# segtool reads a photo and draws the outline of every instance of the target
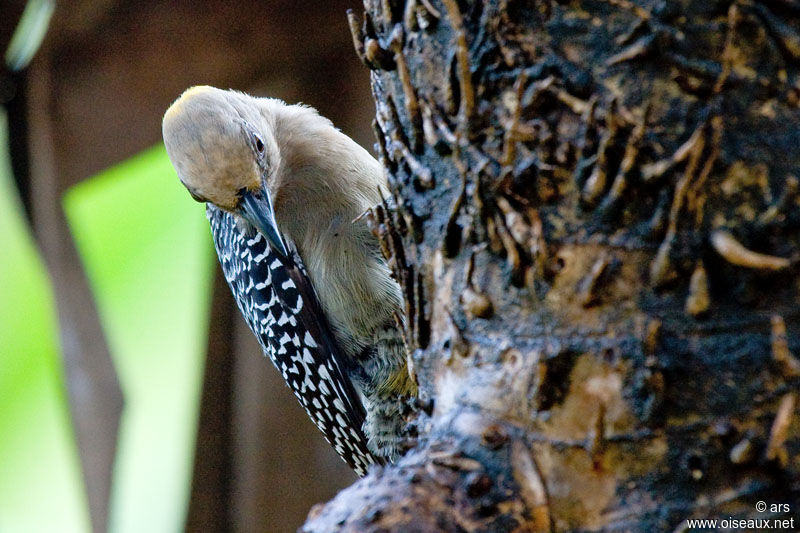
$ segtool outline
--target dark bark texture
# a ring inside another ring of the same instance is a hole
[[[396,208],[376,209],[371,220],[405,292],[408,317],[405,329],[412,370],[420,385],[419,443],[397,464],[377,470],[311,513],[304,531],[465,531],[681,531],[689,518],[793,519],[800,529],[800,308],[800,108],[800,3],[793,0],[732,1],[365,0],[365,14],[349,14],[357,53],[372,70],[378,152],[387,170]],[[756,509],[758,501],[790,507]]]

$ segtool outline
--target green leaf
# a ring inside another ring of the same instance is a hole
[[[114,474],[110,524],[113,532],[173,532],[182,530],[187,508],[206,343],[213,267],[210,233],[202,205],[193,202],[177,178],[161,145],[77,185],[65,195],[64,206],[75,242],[85,265],[123,391],[125,402]]]
[[[0,108],[0,249],[4,258],[0,262],[0,532],[86,532],[90,530],[87,505],[63,382],[63,374],[59,354],[55,308],[49,280],[27,227],[12,179],[7,150],[8,145],[6,117]]]

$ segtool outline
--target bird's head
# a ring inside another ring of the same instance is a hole
[[[226,91],[206,86],[197,86],[186,90],[169,108],[163,117],[162,132],[167,153],[182,183],[194,199],[200,202],[209,202],[220,208],[242,217],[259,230],[270,242],[274,250],[283,255],[287,255],[286,246],[277,227],[269,185],[279,162],[280,153],[267,118],[252,104],[253,98],[234,91]]]

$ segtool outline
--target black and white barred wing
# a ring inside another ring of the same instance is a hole
[[[247,236],[240,228],[232,215],[209,204],[207,210],[216,249],[223,272],[240,310],[264,351],[276,366],[311,418],[334,448],[359,475],[364,475],[369,464],[379,462],[368,450],[362,428],[365,412],[351,381],[340,366],[346,362],[339,356],[339,350],[326,319],[322,312],[300,257],[295,253],[287,266],[273,251],[259,231]]]

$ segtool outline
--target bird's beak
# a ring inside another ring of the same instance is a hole
[[[275,219],[271,196],[265,185],[263,185],[259,191],[244,191],[242,194],[240,207],[244,218],[261,232],[267,239],[273,249],[284,258],[288,258],[288,253]]]

